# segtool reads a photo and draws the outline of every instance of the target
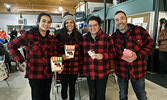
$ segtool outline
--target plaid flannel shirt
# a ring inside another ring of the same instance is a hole
[[[116,52],[117,56],[114,61],[116,67],[115,71],[117,76],[122,78],[126,80],[130,79],[133,81],[135,81],[141,78],[146,74],[147,66],[147,62],[146,58],[152,54],[153,46],[154,46],[154,42],[148,33],[145,29],[139,26],[135,26],[131,24],[128,24],[129,28],[130,28],[127,32],[123,34],[118,31],[120,30],[118,30],[111,36],[114,41],[115,49],[116,47]],[[129,49],[136,53],[137,57],[137,59],[131,63],[129,63],[121,59],[121,58],[123,54],[123,50],[126,49],[124,48]]]
[[[110,60],[113,59],[115,54],[114,55],[115,49],[113,46],[113,41],[109,35],[102,33],[102,30],[100,30],[97,34],[95,42],[91,36],[91,33],[87,33],[83,38],[84,57],[84,61],[83,72],[88,78],[94,80],[94,79],[98,79],[102,78],[106,75],[110,73]],[[88,55],[88,51],[90,50],[94,50],[96,52],[94,53],[99,53],[103,54],[103,59],[101,60],[93,59]]]
[[[8,44],[9,50],[11,54],[12,54],[17,61],[22,62],[24,61],[24,57],[22,55],[19,51],[18,48],[22,47],[20,46],[25,46],[26,50],[26,73],[25,77],[31,79],[43,79],[51,77],[54,74],[51,71],[50,58],[54,53],[56,56],[56,52],[53,52],[54,44],[53,37],[49,35],[49,31],[47,31],[47,35],[44,37],[41,36],[38,30],[38,28],[34,28],[33,30],[28,31],[17,38],[16,38]]]
[[[79,42],[77,43],[74,38],[74,33],[71,33],[71,35],[68,35],[66,32],[66,36],[69,38],[65,41],[65,43],[62,42],[61,33],[57,33],[59,34],[56,34],[55,39],[57,47],[58,56],[63,56],[61,55],[65,54],[65,45],[75,45],[75,47],[74,58],[66,59],[68,60],[63,60],[63,62],[64,68],[62,73],[60,74],[76,74],[80,73],[83,62],[83,48],[81,42],[82,44],[82,36],[79,32],[79,35],[77,35]]]

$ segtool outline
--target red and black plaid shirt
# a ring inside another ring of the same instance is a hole
[[[125,33],[123,34],[118,31],[120,30],[118,30],[111,36],[114,41],[114,45],[116,49],[116,52],[117,56],[114,61],[116,68],[116,74],[117,76],[122,78],[126,80],[130,79],[129,78],[133,81],[135,81],[141,78],[146,74],[147,66],[147,62],[146,58],[152,54],[153,46],[154,46],[154,42],[148,33],[145,29],[139,26],[135,26],[131,24],[128,24],[129,28],[129,30]],[[130,63],[127,62],[121,59],[121,58],[123,54],[123,50],[126,49],[124,48],[129,49],[136,53],[137,57],[137,58],[134,62]]]
[[[100,30],[97,34],[96,39],[95,37],[95,42],[91,36],[91,33],[87,33],[83,38],[84,57],[84,61],[83,72],[87,77],[93,80],[95,79],[99,79],[104,77],[106,75],[110,73],[110,60],[114,58],[115,47],[114,49],[113,45],[113,41],[109,35],[102,33],[102,30]],[[93,59],[88,55],[88,51],[90,50],[94,50],[96,54],[97,53],[103,54],[103,59],[101,60]]]
[[[76,74],[80,73],[83,62],[83,48],[81,42],[82,44],[82,35],[79,33],[77,33],[78,42],[76,41],[74,37],[74,33],[71,33],[71,35],[68,35],[66,32],[65,36],[68,38],[65,40],[64,41],[65,41],[64,43],[62,39],[61,37],[61,33],[57,33],[59,34],[56,34],[55,39],[57,47],[58,56],[63,56],[61,55],[65,54],[65,45],[75,45],[75,47],[74,58],[69,59],[65,60],[63,60],[64,68],[62,73],[60,74]]]
[[[24,61],[24,57],[22,55],[19,51],[18,48],[22,47],[20,46],[25,46],[26,50],[26,65],[27,63],[26,69],[26,73],[25,77],[31,79],[43,79],[51,77],[54,74],[51,72],[50,59],[50,58],[53,54],[53,45],[55,48],[54,44],[55,44],[53,40],[54,39],[53,37],[49,35],[49,31],[47,31],[47,35],[44,37],[41,36],[38,30],[38,28],[34,28],[34,29],[22,34],[20,37],[16,38],[11,42],[8,45],[10,53],[12,54],[17,61],[22,62]]]

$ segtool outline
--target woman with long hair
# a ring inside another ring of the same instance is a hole
[[[60,81],[62,86],[61,92],[61,96],[63,100],[67,100],[68,98],[67,94],[68,84],[69,86],[69,100],[75,100],[75,85],[78,75],[78,73],[80,73],[81,68],[83,60],[82,59],[83,55],[82,46],[81,41],[82,43],[82,36],[81,34],[75,26],[75,19],[74,19],[73,15],[68,12],[66,12],[63,18],[63,27],[64,28],[60,29],[59,33],[56,34],[55,38],[57,45],[56,43],[58,50],[58,55],[63,57],[63,63],[64,67],[62,72],[60,73],[59,74]]]
[[[57,49],[56,48],[54,41],[54,37],[49,35],[49,29],[51,25],[52,20],[50,15],[46,13],[41,13],[38,15],[37,22],[37,27],[34,28],[24,33],[20,36],[12,40],[8,45],[10,53],[14,56],[14,60],[15,58],[20,64],[24,64],[25,61],[26,63],[26,69],[25,78],[28,78],[29,80],[29,84],[31,88],[31,92],[32,100],[50,100],[50,94],[52,78],[53,74],[55,74],[51,71],[51,67],[50,60],[51,56],[56,55],[56,50],[53,50],[53,48]],[[22,47],[20,46],[25,46],[26,50],[26,60],[19,51],[18,48]]]

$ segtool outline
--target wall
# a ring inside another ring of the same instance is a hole
[[[20,15],[18,14],[0,14],[0,26],[2,29],[3,27],[6,32],[7,30],[6,24],[7,25],[17,25],[18,24],[17,20],[18,20],[19,17],[20,19]],[[39,15],[23,15],[21,16],[27,20],[27,24],[25,25],[36,25],[37,16]],[[62,19],[61,15],[57,16],[59,15],[51,15],[52,19],[53,24],[54,23],[63,21],[62,20]]]
[[[121,10],[123,11],[128,15],[136,14],[146,12],[153,11],[153,3],[154,5],[153,1],[155,0],[128,0],[128,1],[118,4],[114,6],[109,7],[109,9],[107,15],[107,19],[115,18],[114,17],[114,15],[116,11]]]
[[[165,11],[164,6],[164,0],[159,0],[159,10],[161,11]],[[166,0],[166,2],[167,2],[167,1]],[[167,5],[166,4],[166,6],[167,6]]]

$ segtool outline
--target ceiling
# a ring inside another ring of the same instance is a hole
[[[46,12],[52,14],[59,14],[63,13],[57,9],[61,6],[64,8],[62,9],[67,9],[73,14],[75,13],[76,9],[78,6],[78,4],[83,4],[84,2],[84,0],[0,0],[0,13],[11,13],[16,14],[14,13],[30,14],[35,14],[43,12]],[[91,2],[102,3],[105,1],[103,0],[87,0],[87,2]],[[7,11],[5,4],[9,4],[10,6],[10,10],[12,11]],[[112,3],[113,0],[106,0],[108,4],[109,3]]]

